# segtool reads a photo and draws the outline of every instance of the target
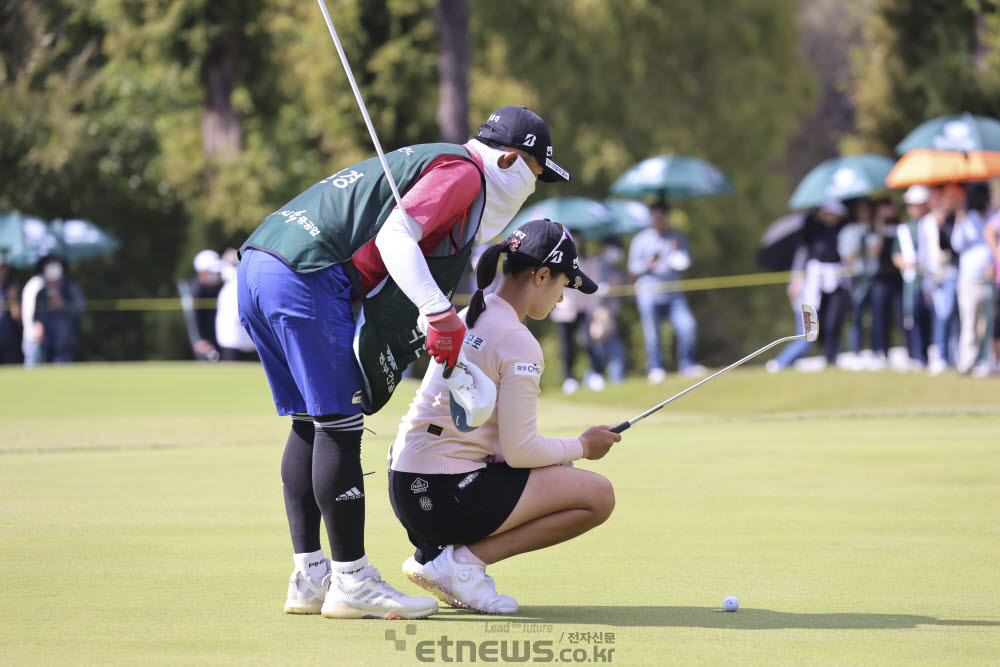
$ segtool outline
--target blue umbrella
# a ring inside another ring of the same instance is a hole
[[[674,199],[690,198],[699,196],[727,194],[733,192],[733,187],[724,174],[716,167],[710,163],[693,157],[671,154],[651,157],[628,168],[611,187],[611,193],[615,196],[637,198],[653,196]]]
[[[845,200],[863,196],[886,188],[885,180],[894,165],[894,161],[887,157],[871,154],[844,156],[828,160],[813,168],[797,186],[789,202],[791,209],[803,209],[818,206],[830,200]]]
[[[965,114],[960,115],[942,116],[925,122],[910,132],[896,148],[897,153],[901,155],[910,150],[919,148],[968,152],[982,150],[1000,151],[1000,122],[992,118]]]

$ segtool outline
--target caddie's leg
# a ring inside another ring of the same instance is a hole
[[[315,497],[312,480],[313,474],[313,448],[314,428],[312,418],[307,415],[292,415],[292,426],[284,451],[281,464],[281,474],[286,513],[289,525],[294,552],[300,554],[315,552],[321,550],[320,535],[321,513]]]
[[[316,502],[322,512],[328,535],[335,572],[350,573],[363,570],[365,563],[356,562],[365,557],[364,535],[365,513],[364,484],[360,457],[363,416],[359,414],[350,416],[330,415],[315,417],[315,432],[312,450],[312,481]]]

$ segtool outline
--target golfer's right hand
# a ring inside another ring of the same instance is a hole
[[[452,308],[439,314],[428,316],[428,327],[426,335],[426,346],[429,354],[439,363],[444,364],[446,368],[454,367],[466,333],[466,327],[463,321],[458,316],[454,308]]]
[[[603,458],[608,452],[613,444],[621,441],[621,435],[610,430],[612,426],[603,425],[592,427],[588,429],[579,437],[583,448],[583,458],[591,460],[595,460]]]

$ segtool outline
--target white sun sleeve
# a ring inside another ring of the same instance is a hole
[[[425,257],[418,243],[423,237],[424,228],[419,223],[396,208],[390,214],[375,238],[375,242],[387,271],[403,292],[418,308],[423,315],[431,315],[443,312],[451,308],[452,304],[437,285],[427,265]]]

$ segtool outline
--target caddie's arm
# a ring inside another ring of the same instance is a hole
[[[387,271],[403,292],[428,320],[426,343],[428,352],[436,361],[450,367],[455,364],[465,333],[465,326],[448,299],[437,285],[427,265],[425,253],[432,251],[439,242],[450,235],[456,223],[464,225],[470,206],[479,194],[481,179],[478,169],[469,162],[451,162],[440,167],[433,167],[426,171],[403,197],[404,213],[397,208],[392,211],[374,240]]]

